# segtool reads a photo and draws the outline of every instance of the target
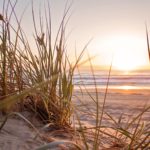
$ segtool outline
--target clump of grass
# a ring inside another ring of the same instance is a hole
[[[20,22],[18,19],[14,9],[17,2],[13,5],[9,0],[6,4],[4,0],[3,15],[1,15],[2,26],[2,32],[1,41],[2,43],[0,48],[1,56],[0,61],[1,59],[1,86],[2,106],[6,106],[5,102],[9,103],[9,104],[15,101],[14,98],[19,99],[26,100],[26,106],[36,113],[45,123],[53,123],[57,126],[71,126],[70,118],[73,110],[72,102],[73,82],[73,77],[74,71],[80,60],[83,54],[84,50],[82,51],[77,60],[74,64],[71,64],[68,58],[66,51],[66,42],[65,33],[67,24],[69,19],[68,15],[71,5],[71,3],[68,7],[66,3],[66,5],[61,23],[56,36],[54,44],[53,45],[52,38],[51,16],[50,7],[48,0],[47,3],[47,8],[45,8],[45,12],[44,17],[45,22],[43,22],[41,12],[39,12],[39,27],[35,17],[34,6],[32,2],[32,14],[34,30],[34,40],[36,45],[37,51],[37,55],[33,52],[29,42],[26,37],[26,36],[21,27],[21,16]],[[15,18],[18,26],[15,30],[10,21],[13,14]],[[10,35],[12,31],[14,31],[15,41],[13,42]],[[16,96],[9,98],[10,94],[20,94]],[[10,6],[11,12],[8,18],[8,10]]]
[[[60,24],[54,44],[52,44],[52,32],[51,25],[50,6],[48,2],[48,12],[45,11],[44,19],[45,21],[45,29],[43,24],[40,13],[39,20],[39,30],[37,27],[37,21],[35,20],[35,16],[34,9],[32,3],[32,14],[35,33],[34,38],[36,45],[38,53],[37,55],[33,54],[28,41],[24,42],[25,52],[23,56],[25,63],[24,65],[25,75],[28,79],[29,87],[31,87],[36,84],[43,82],[48,79],[48,82],[42,86],[39,87],[33,95],[33,100],[31,97],[31,101],[32,109],[37,112],[44,122],[52,122],[52,119],[55,125],[62,126],[70,126],[71,122],[70,123],[70,118],[73,110],[72,101],[73,83],[73,79],[74,71],[80,60],[83,54],[84,50],[82,51],[74,65],[70,63],[66,53],[66,47],[65,32],[68,20],[67,16],[71,6],[65,8],[63,18]]]

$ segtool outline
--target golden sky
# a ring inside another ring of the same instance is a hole
[[[75,44],[79,53],[84,46],[91,38],[93,39],[89,45],[87,49],[90,55],[97,56],[92,60],[94,65],[101,66],[109,66],[113,55],[113,66],[119,69],[130,70],[141,66],[145,66],[149,65],[147,50],[145,28],[145,20],[149,28],[150,24],[150,0],[74,0],[71,9],[70,14],[72,13],[70,21],[68,25],[67,32],[72,31],[67,42],[68,42],[68,52],[71,59],[75,59]],[[16,8],[16,12],[19,16],[25,7],[27,7],[22,24],[28,36],[30,41],[32,41],[33,32],[31,12],[31,0],[23,0],[18,2]],[[54,32],[53,36],[57,30],[61,20],[66,2],[66,0],[49,0],[51,5],[52,24],[52,28]],[[44,9],[42,9],[46,0],[35,0],[34,3],[35,11],[39,12],[38,11],[40,7],[44,13]],[[2,9],[2,1],[0,1],[1,11]],[[72,0],[67,1],[71,3]]]

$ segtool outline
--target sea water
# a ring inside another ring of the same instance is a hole
[[[82,70],[82,72],[80,72],[80,75],[77,71],[74,75],[74,82],[75,88],[78,88],[80,86],[86,86],[86,88],[91,88],[89,89],[95,88],[95,84],[97,88],[106,88],[108,82],[108,84],[109,89],[148,89],[149,91],[150,87],[150,71],[148,70],[130,71],[131,72],[123,71],[111,71],[111,72],[109,77],[109,71],[105,70],[97,70],[92,73],[91,71],[86,70]]]

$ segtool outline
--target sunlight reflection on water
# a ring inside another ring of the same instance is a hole
[[[115,86],[111,85],[107,87],[109,88],[108,89],[112,90],[110,89],[115,90],[115,89],[118,90],[127,90],[125,91],[132,90],[150,90],[150,86],[133,86],[127,85]],[[73,87],[76,89],[84,88],[83,89],[86,87],[86,89],[95,89],[95,86],[93,85],[89,85],[91,86],[87,86],[83,87],[85,86],[80,86],[80,88],[77,86]],[[104,86],[98,86],[100,85],[96,86],[98,89],[106,89],[106,86],[102,85]]]
[[[141,89],[142,88],[138,86],[134,86],[124,85],[123,86],[119,86],[115,87],[116,89],[129,90],[137,89]]]

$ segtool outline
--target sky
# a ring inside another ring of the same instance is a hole
[[[116,66],[116,68],[132,69],[138,66],[145,66],[149,65],[147,50],[146,38],[145,29],[145,21],[150,30],[150,0],[74,0],[70,11],[71,17],[68,25],[67,32],[70,33],[68,40],[68,51],[70,58],[74,59],[75,55],[75,46],[79,53],[91,38],[92,40],[88,46],[87,50],[91,56],[95,56],[92,63],[97,66],[109,66],[113,57],[113,66]],[[18,3],[16,7],[16,12],[19,17],[25,8],[26,9],[22,23],[25,31],[28,36],[30,41],[32,41],[33,29],[32,25],[31,8],[31,0],[18,0]],[[66,0],[49,0],[50,4],[51,4],[52,22],[54,33],[56,32],[61,21],[66,2]],[[35,10],[39,10],[39,8],[43,8],[44,3],[47,0],[33,0]],[[0,2],[1,9],[2,7],[2,0]],[[69,4],[73,0],[68,0]]]

